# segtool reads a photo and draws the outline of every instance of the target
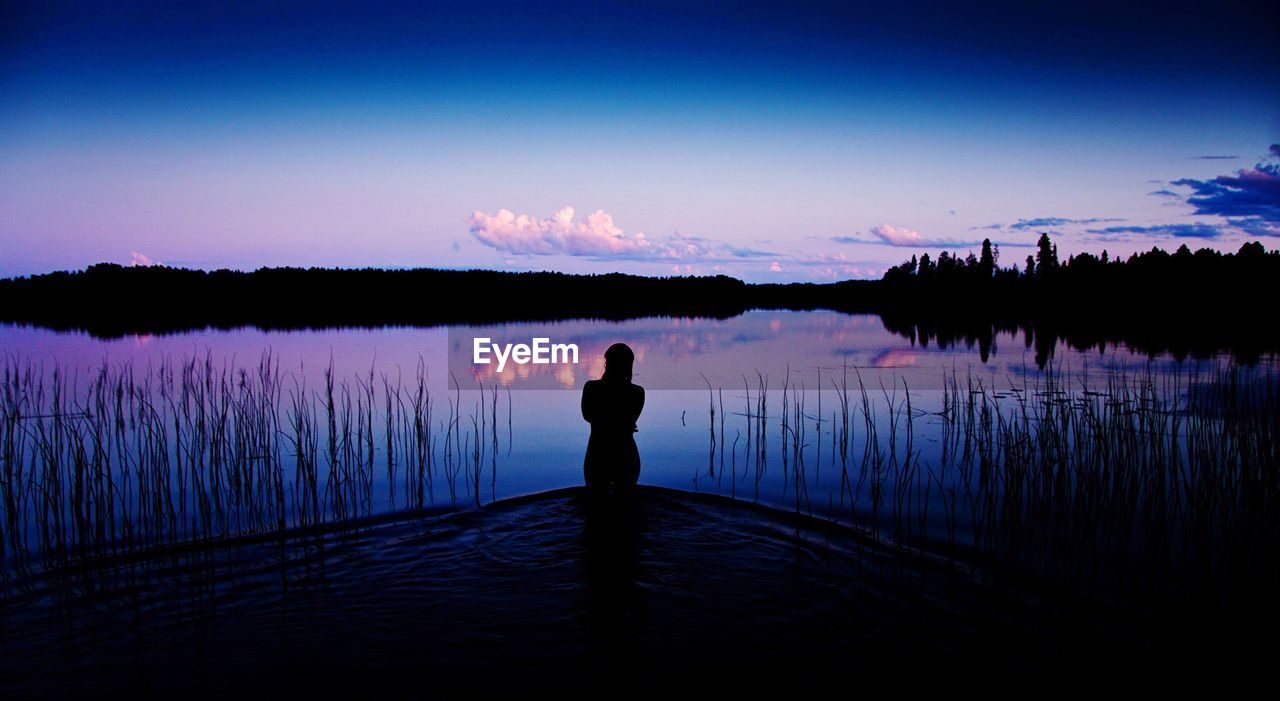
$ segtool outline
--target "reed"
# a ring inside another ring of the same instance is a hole
[[[897,545],[929,549],[981,567],[990,566],[1074,588],[1105,600],[1143,601],[1151,605],[1171,601],[1229,604],[1257,600],[1280,582],[1280,438],[1277,427],[1280,379],[1273,366],[1221,365],[1208,372],[1192,365],[1184,372],[1157,372],[1150,364],[1137,372],[1110,372],[1101,385],[1053,367],[1021,385],[995,389],[975,375],[949,371],[942,391],[914,391],[905,384],[868,386],[857,368],[843,368],[826,388],[808,391],[784,378],[780,424],[783,499],[812,514],[808,488],[819,481],[807,473],[807,424],[822,433],[821,413],[807,414],[806,400],[834,394],[827,461],[836,476],[828,513]],[[765,462],[763,430],[767,423],[767,378],[759,374],[756,388],[745,387],[747,448],[743,451],[744,473],[754,475],[757,500]],[[716,464],[715,449],[729,449],[733,486],[737,483],[738,450],[713,441],[708,464]],[[927,451],[920,444],[921,429],[938,442]],[[940,406],[926,412],[919,403],[926,394]],[[814,462],[824,441],[813,440]]]
[[[724,390],[707,381],[707,442],[689,456],[720,490],[734,497],[785,503],[810,514],[823,500],[829,515],[902,547],[927,549],[959,561],[1067,585],[1101,598],[1152,603],[1190,600],[1230,605],[1267,596],[1280,578],[1280,436],[1277,427],[1280,379],[1273,366],[1217,365],[1214,370],[1158,371],[1150,365],[1140,371],[1110,372],[1103,378],[1054,369],[997,387],[974,374],[951,370],[939,390],[867,382],[859,368],[843,367],[808,388],[787,372],[778,390],[762,372],[743,379],[741,413],[726,412]],[[0,366],[0,554],[5,564],[22,567],[306,526],[337,524],[377,512],[480,505],[497,497],[500,388],[448,392],[440,413],[422,359],[410,376],[368,373],[340,379],[330,362],[313,387],[306,372],[285,372],[269,350],[250,368],[215,360],[211,353],[149,365],[105,364],[86,376],[6,356]],[[507,452],[513,433],[511,391],[507,391]],[[782,409],[770,423],[771,395]]]
[[[422,510],[434,505],[436,479],[447,480],[451,502],[482,503],[481,478],[488,462],[490,500],[496,496],[498,392],[482,393],[471,421],[477,434],[468,437],[473,452],[448,451],[443,465],[437,431],[444,430],[447,445],[463,423],[458,393],[447,426],[434,417],[434,401],[422,360],[409,383],[386,375],[377,383],[374,370],[350,380],[337,378],[331,360],[319,389],[308,388],[304,373],[283,373],[277,357],[268,349],[253,368],[236,367],[233,361],[215,362],[211,353],[142,367],[105,363],[88,379],[6,355],[0,369],[0,554],[5,564],[22,567],[228,537],[340,522],[384,510]],[[479,440],[485,426],[491,427],[486,445]],[[378,469],[385,469],[386,480],[374,480]]]

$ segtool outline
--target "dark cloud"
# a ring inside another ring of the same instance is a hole
[[[1128,234],[1136,234],[1156,236],[1165,236],[1181,238],[1191,238],[1214,239],[1220,237],[1225,233],[1221,226],[1196,222],[1189,224],[1164,224],[1149,226],[1116,226],[1097,229],[1089,229],[1088,233],[1105,235]]]
[[[917,232],[885,226],[872,229],[877,238],[860,238],[852,236],[837,236],[828,238],[833,242],[841,244],[866,244],[905,247],[960,248],[973,248],[980,247],[984,241],[978,240],[936,239],[911,237]],[[993,245],[1003,247],[1034,247],[1038,244],[1032,242],[992,240]]]
[[[1272,144],[1269,148],[1269,153],[1271,157],[1280,158],[1280,144]]]
[[[1043,217],[1030,219],[1021,219],[1008,227],[1016,230],[1048,228],[1069,225],[1091,224],[1123,221],[1123,219],[1113,218],[1099,218],[1077,219],[1058,217]]]
[[[1059,226],[1074,222],[1071,219],[1059,217],[1042,217],[1030,219],[1020,219],[1009,227],[1013,229],[1042,228]]]
[[[1039,244],[1035,242],[1009,241],[994,241],[993,239],[992,244],[996,246],[1007,248],[1033,248]]]
[[[1166,189],[1162,189],[1146,193],[1150,196],[1169,198],[1180,198],[1183,196],[1178,193]]]
[[[1280,223],[1272,221],[1265,220],[1260,217],[1248,217],[1240,219],[1229,219],[1228,223],[1232,226],[1249,235],[1253,236],[1280,237]]]
[[[777,253],[746,247],[737,246],[729,244],[722,244],[721,248],[727,253],[734,257],[744,258],[753,257],[771,257],[779,255]]]
[[[1258,218],[1267,222],[1280,223],[1280,165],[1259,163],[1254,168],[1238,170],[1235,175],[1219,176],[1210,180],[1184,179],[1172,181],[1172,185],[1190,188],[1192,192],[1187,199],[1187,203],[1193,206],[1195,213],[1242,218]],[[1272,145],[1272,153],[1280,152],[1280,147]]]
[[[1234,160],[1240,158],[1240,156],[1234,155],[1200,155],[1192,158],[1200,160]]]

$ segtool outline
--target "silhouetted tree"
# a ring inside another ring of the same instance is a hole
[[[932,261],[928,253],[924,253],[920,258],[918,272],[919,277],[924,280],[932,280],[935,276],[936,266]]]
[[[305,328],[354,325],[470,323],[591,317],[618,319],[652,315],[725,317],[753,308],[826,309],[880,313],[890,328],[909,328],[913,338],[945,344],[959,337],[985,348],[999,329],[1034,331],[1037,358],[1047,357],[1059,337],[1082,349],[1121,343],[1153,352],[1212,353],[1227,345],[1245,358],[1280,349],[1280,328],[1260,321],[1257,305],[1280,296],[1280,251],[1267,251],[1260,242],[1245,243],[1234,253],[1181,245],[1173,255],[1157,247],[1123,258],[1077,252],[1060,265],[1056,245],[1042,233],[1035,255],[1027,255],[1025,270],[999,267],[997,248],[984,240],[980,257],[943,251],[935,259],[926,253],[889,269],[880,281],[852,280],[827,284],[747,284],[727,276],[654,278],[617,274],[508,273],[478,270],[362,270],[266,268],[252,272],[192,270],[100,264],[84,270],[0,280],[0,320],[87,331],[104,336],[213,327]]]
[[[982,243],[982,250],[979,265],[979,271],[983,279],[991,278],[994,274],[996,267],[996,258],[990,239],[986,238]]]
[[[1042,233],[1037,245],[1038,251],[1036,255],[1036,274],[1042,277],[1052,274],[1058,269],[1058,258],[1056,245],[1052,244],[1047,233]]]

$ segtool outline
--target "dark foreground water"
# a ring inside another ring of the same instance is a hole
[[[632,503],[593,507],[577,487],[503,501],[469,511],[394,517],[333,529],[230,542],[11,576],[2,588],[0,674],[7,696],[130,695],[252,697],[307,694],[400,698],[528,693],[537,690],[630,692],[689,690],[787,691],[816,685],[987,688],[1037,680],[1058,685],[1104,680],[1170,684],[1201,674],[1213,651],[1246,663],[1222,632],[1190,622],[1142,620],[1056,596],[1040,587],[985,584],[982,571],[879,544],[860,532],[810,518],[719,497],[648,487]],[[1215,636],[1217,645],[1184,646],[1203,635]],[[1246,665],[1233,681],[1266,668]],[[1173,674],[1184,657],[1196,663]]]
[[[544,333],[582,345],[580,365],[509,368],[513,377],[450,372],[461,329],[355,329],[299,332],[215,331],[110,340],[0,325],[0,701],[22,697],[510,697],[548,690],[628,696],[639,690],[681,697],[691,689],[788,698],[801,688],[855,694],[869,689],[1021,692],[1127,681],[1139,690],[1208,682],[1220,692],[1264,676],[1272,666],[1280,535],[1275,420],[1280,393],[1273,360],[1241,366],[1226,358],[1148,357],[1121,347],[1083,349],[1003,334],[991,343],[939,345],[892,332],[875,317],[762,311],[730,319],[559,322]],[[602,350],[620,339],[632,344],[647,397],[639,428],[642,498],[625,510],[601,514],[585,508],[578,491],[588,430],[579,408],[582,382],[599,375]],[[523,338],[543,332],[531,325],[500,325],[472,331]],[[891,541],[925,548],[927,555],[895,549]]]

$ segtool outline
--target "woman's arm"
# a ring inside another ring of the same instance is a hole
[[[585,421],[592,423],[595,417],[595,399],[593,389],[593,381],[588,381],[583,388],[581,400],[581,412]]]
[[[635,390],[635,396],[633,408],[630,418],[633,425],[637,423],[643,409],[645,401],[645,393],[643,387],[634,384]]]

